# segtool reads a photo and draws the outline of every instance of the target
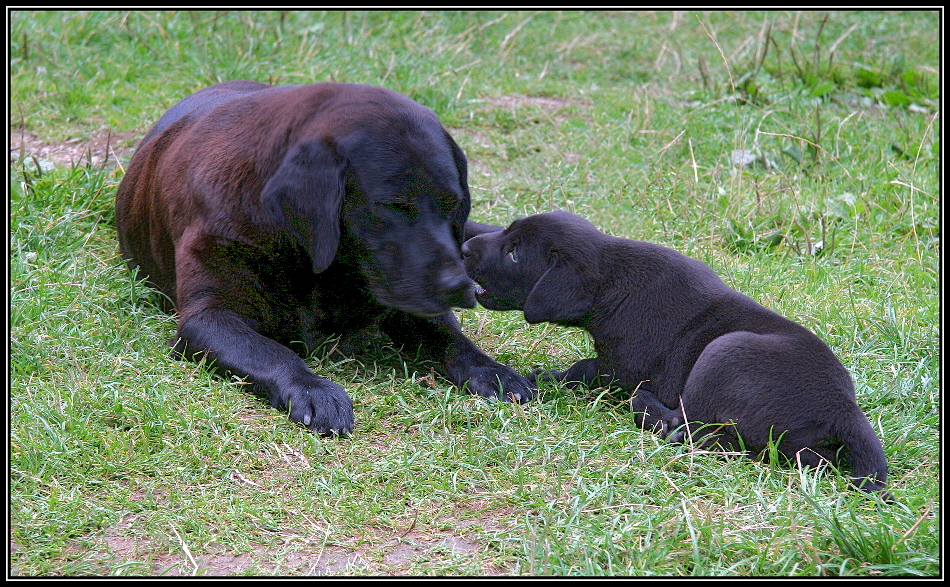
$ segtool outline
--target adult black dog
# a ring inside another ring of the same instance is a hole
[[[206,356],[218,368],[240,375],[268,392],[272,406],[289,410],[290,419],[321,433],[349,433],[355,425],[351,400],[341,387],[313,373],[289,346],[306,353],[337,333],[359,339],[376,327],[432,364],[454,384],[478,395],[523,401],[533,396],[530,381],[490,359],[462,334],[451,307],[474,307],[473,284],[465,273],[459,249],[467,229],[474,234],[494,227],[466,222],[470,206],[466,158],[432,111],[397,93],[373,86],[337,83],[274,87],[250,81],[229,81],[201,90],[173,106],[144,137],[119,187],[116,200],[116,222],[122,256],[168,298],[180,316],[174,352],[196,360]]]
[[[517,220],[502,232],[483,234],[464,243],[462,250],[469,275],[481,286],[475,297],[486,309],[523,311],[528,323],[546,322],[580,327],[591,333],[598,356],[577,362],[569,370],[537,374],[542,378],[584,383],[611,382],[635,394],[631,402],[641,425],[670,432],[671,441],[684,438],[683,429],[672,431],[684,422],[689,422],[687,434],[707,445],[717,442],[725,449],[761,453],[772,440],[784,456],[815,467],[823,460],[850,463],[854,476],[851,481],[866,492],[882,490],[888,469],[880,441],[856,402],[851,376],[826,344],[806,328],[783,317],[727,286],[708,265],[658,245],[608,236],[580,216],[564,212],[551,212]]]

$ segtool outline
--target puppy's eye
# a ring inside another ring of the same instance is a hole
[[[517,247],[515,246],[514,246],[508,251],[507,256],[513,263],[517,263],[518,261]]]

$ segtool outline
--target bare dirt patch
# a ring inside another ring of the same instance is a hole
[[[133,514],[105,530],[96,541],[100,544],[92,550],[77,545],[67,548],[64,554],[71,559],[86,559],[89,574],[111,574],[119,567],[132,576],[231,576],[242,575],[329,576],[346,575],[369,576],[410,576],[437,560],[455,556],[471,557],[484,548],[475,537],[460,528],[454,531],[412,531],[403,535],[381,536],[353,547],[327,541],[325,536],[305,536],[293,533],[282,533],[283,545],[252,547],[250,551],[236,552],[221,544],[212,544],[193,552],[187,545],[187,537],[171,531],[161,539],[145,536],[136,527],[142,522]],[[489,564],[479,574],[487,576],[505,574],[505,570]]]
[[[531,121],[544,120],[557,127],[569,119],[578,117],[590,121],[589,109],[592,105],[589,100],[563,98],[517,95],[504,95],[477,101],[480,112],[501,111],[508,111],[517,119],[523,121],[522,126],[526,127],[531,126]],[[492,153],[504,159],[506,150],[487,134],[476,129],[466,127],[451,129],[452,134],[462,136],[475,147],[476,154],[468,153],[469,166],[472,171],[487,177],[494,175],[493,166],[477,158]],[[559,158],[568,164],[573,165],[583,159],[580,153],[564,151],[551,144],[544,146],[557,152]],[[503,164],[502,170],[509,171]],[[571,112],[563,112],[570,108]]]
[[[28,132],[11,131],[9,161],[30,160],[35,159],[41,168],[45,169],[90,163],[95,166],[115,166],[118,161],[124,166],[134,151],[135,144],[139,137],[139,133],[118,133],[105,129],[101,129],[87,139],[71,139],[61,143],[50,143]]]
[[[590,103],[586,101],[558,98],[523,96],[509,96],[507,95],[489,99],[488,102],[491,106],[498,108],[509,108],[517,106],[526,105],[539,107],[548,110],[559,110],[571,106],[578,106],[589,107]]]
[[[445,509],[437,518],[417,522],[415,515],[402,526],[370,525],[353,534],[343,533],[308,519],[310,525],[289,525],[279,529],[259,529],[256,536],[234,542],[220,534],[221,538],[203,542],[185,530],[182,523],[161,522],[158,529],[152,516],[168,503],[168,495],[161,489],[152,492],[134,491],[129,500],[147,505],[145,510],[125,513],[113,524],[73,541],[63,550],[62,558],[73,562],[73,574],[182,577],[193,576],[220,577],[231,576],[408,576],[458,572],[463,567],[470,574],[480,576],[510,575],[513,571],[499,566],[491,536],[505,535],[511,509],[488,497]],[[17,564],[17,554],[23,550],[11,541],[11,574],[23,575]],[[422,509],[443,507],[434,502]]]

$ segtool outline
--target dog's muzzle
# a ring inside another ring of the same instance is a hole
[[[450,273],[445,273],[438,279],[438,296],[441,301],[448,306],[459,308],[472,308],[476,305],[475,294],[477,286],[466,274],[459,274],[452,272]]]

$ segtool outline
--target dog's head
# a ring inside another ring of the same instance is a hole
[[[462,248],[466,269],[470,277],[477,283],[476,298],[481,305],[491,310],[522,310],[528,323],[546,322],[580,325],[594,302],[598,259],[596,244],[599,231],[585,219],[567,212],[558,211],[526,217],[515,221],[503,231],[483,234],[466,241]]]
[[[379,88],[339,84],[343,96],[333,96],[337,104],[323,102],[323,123],[289,151],[263,190],[262,201],[279,228],[288,231],[309,249],[315,274],[325,270],[340,254],[348,257],[340,261],[357,263],[379,303],[424,316],[440,315],[453,307],[474,307],[474,284],[466,275],[460,253],[470,202],[465,155],[439,122],[434,113],[402,95]]]

